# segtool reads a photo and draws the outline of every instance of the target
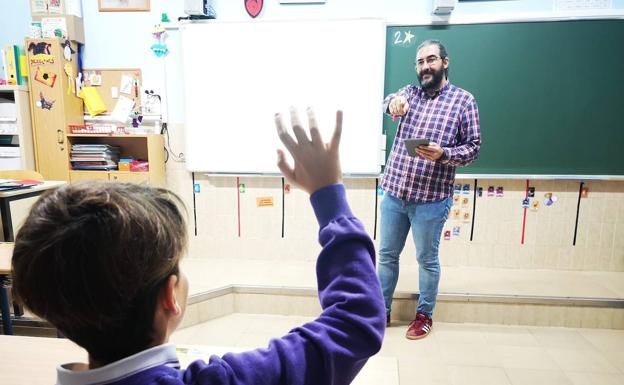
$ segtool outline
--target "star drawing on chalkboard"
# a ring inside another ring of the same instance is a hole
[[[414,37],[414,35],[410,32],[412,31],[406,31],[405,33],[405,37],[403,43],[405,44],[409,44]]]

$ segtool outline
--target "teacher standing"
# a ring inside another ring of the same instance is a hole
[[[420,86],[408,85],[387,96],[384,101],[384,112],[400,119],[398,130],[383,175],[381,186],[386,193],[381,203],[381,225],[378,273],[382,288],[386,309],[387,321],[389,325],[392,300],[399,274],[399,257],[405,243],[410,227],[416,250],[416,256],[419,266],[419,298],[415,318],[410,324],[406,333],[407,339],[419,339],[428,335],[433,325],[432,319],[440,280],[440,266],[438,252],[440,237],[452,203],[452,196],[456,167],[470,164],[477,158],[481,143],[478,108],[473,95],[449,82],[449,57],[445,48],[439,40],[425,40],[417,49],[415,69]],[[430,141],[430,145],[417,147],[417,157],[408,156],[403,140],[409,138],[425,138]]]

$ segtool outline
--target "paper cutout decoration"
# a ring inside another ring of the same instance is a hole
[[[580,193],[581,198],[588,198],[589,188],[588,186],[583,186],[581,189],[581,195]]]
[[[534,211],[538,211],[540,205],[540,201],[536,199],[532,201],[531,206],[531,210]]]
[[[127,74],[123,74],[121,78],[119,90],[120,94],[121,93],[129,95],[132,93],[132,89],[134,82],[134,78],[131,76]]]
[[[133,128],[137,128],[141,125],[143,117],[140,113],[135,111],[136,112],[133,112],[131,116],[132,120],[132,124],[131,122]]]
[[[39,99],[36,103],[36,106],[39,108],[44,109],[51,110],[55,102],[56,101],[50,101],[46,100],[42,92],[40,92],[39,95]]]
[[[41,67],[37,67],[35,74],[35,80],[52,88],[54,86],[57,76],[56,74],[47,70],[42,69]]]
[[[452,211],[452,219],[458,219],[460,218],[461,210],[458,208],[453,208]]]
[[[522,207],[526,209],[527,208],[529,208],[529,200],[528,198],[524,198],[522,201]]]
[[[106,107],[96,87],[90,86],[86,86],[81,89],[78,95],[80,97],[84,100],[87,111],[91,116],[95,116],[107,111]]]
[[[501,186],[500,186],[496,188],[496,196],[499,197],[503,197],[504,195],[504,188]]]
[[[483,187],[478,187],[477,191],[477,195],[478,197],[482,197],[483,195]]]
[[[120,95],[120,96],[110,116],[115,120],[122,123],[126,123],[126,122],[130,116],[135,105],[135,101],[132,99]]]
[[[88,84],[91,86],[101,86],[102,82],[102,76],[100,71],[89,71],[85,76],[88,80]]]
[[[493,196],[495,195],[494,191],[495,192],[494,186],[490,186],[489,185],[488,190],[487,196]]]
[[[66,74],[68,77],[68,86],[67,93],[68,95],[74,92],[75,88],[74,83],[73,85],[74,80],[74,77],[72,65],[70,63],[66,63],[64,66],[64,70]]]
[[[469,195],[470,193],[470,184],[464,184],[462,189],[462,193],[465,195]]]
[[[453,229],[453,236],[459,236],[460,234],[460,228],[461,230],[460,226],[454,226]]]
[[[462,200],[462,204],[461,202],[462,207],[468,207],[470,199],[467,197],[463,197]]]
[[[37,43],[31,42],[28,47],[28,51],[32,54],[35,55],[42,54],[49,55],[51,54],[50,50],[51,44],[46,42],[41,42]]]
[[[555,196],[554,196],[552,192],[549,192],[544,194],[545,200],[544,198],[544,203],[546,206],[550,206],[557,202],[558,198]]]
[[[444,240],[450,240],[451,238],[451,231],[449,230],[445,230],[444,233]]]
[[[535,187],[529,187],[528,190],[528,196],[529,198],[533,198],[535,195]]]
[[[33,39],[42,38],[42,23],[39,21],[31,21],[30,26],[30,28],[29,37]]]
[[[250,17],[255,18],[259,15],[262,10],[264,1],[262,0],[244,0],[245,8]]]
[[[245,184],[241,183],[240,185],[239,183],[239,193],[245,193],[246,187],[245,189]]]
[[[76,86],[75,94],[78,95],[82,89],[84,84],[83,83],[83,76],[82,72],[80,72],[77,77],[75,86]]]
[[[160,24],[156,24],[152,31],[152,36],[156,41],[150,48],[157,57],[162,57],[166,56],[169,52],[168,48],[165,43],[165,41],[168,36],[164,27]]]
[[[471,213],[469,211],[465,211],[463,214],[463,221],[466,222],[470,222],[471,218]]]
[[[71,43],[70,40],[66,39],[60,44],[63,48],[63,53],[65,60],[70,61],[72,60],[72,56],[75,52],[75,50],[71,47]]]
[[[162,105],[161,96],[151,89],[143,89],[143,93],[147,96],[142,98],[141,99],[141,110],[146,114],[161,115],[161,109]]]

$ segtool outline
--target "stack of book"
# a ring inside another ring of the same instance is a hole
[[[0,192],[29,188],[43,183],[44,182],[32,180],[22,180],[4,179],[0,179]]]
[[[119,147],[112,146],[105,144],[73,144],[70,157],[70,160],[73,170],[116,170],[119,157]]]

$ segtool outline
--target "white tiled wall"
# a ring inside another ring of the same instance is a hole
[[[550,180],[529,180],[529,185],[535,188],[535,197],[530,200],[539,200],[538,210],[526,209],[525,244],[521,244],[524,209],[520,206],[525,196],[526,180],[478,180],[478,187],[483,187],[483,196],[476,198],[476,213],[473,212],[474,180],[458,180],[457,183],[470,184],[471,190],[466,205],[458,204],[460,219],[453,218],[452,211],[444,229],[452,231],[455,226],[460,226],[460,235],[440,242],[440,256],[442,264],[448,266],[466,266],[581,270],[624,271],[624,181],[584,181],[589,190],[589,197],[581,199],[576,243],[573,247],[574,231],[580,181]],[[240,194],[240,238],[238,234],[238,203],[236,177],[217,177],[195,172],[195,180],[200,186],[200,192],[195,194],[196,234],[193,213],[193,186],[190,172],[186,171],[183,163],[171,161],[167,165],[168,186],[183,197],[189,208],[189,255],[194,258],[285,259],[292,261],[309,261],[315,259],[319,249],[317,242],[318,227],[306,194],[293,186],[284,197],[284,235],[282,239],[282,179],[277,177],[240,177],[240,183],[245,185],[245,192]],[[345,181],[351,206],[371,235],[378,238],[379,229],[376,225],[375,200],[383,197],[376,196],[375,179],[366,179],[349,179]],[[183,150],[182,126],[170,126],[172,143],[177,153]],[[401,264],[415,264],[413,240],[409,236],[402,257]],[[503,197],[487,196],[488,186],[504,187]],[[273,207],[257,207],[256,198],[273,197]],[[464,221],[461,217],[466,210],[474,217],[473,239],[470,241],[471,221]],[[559,199],[551,206],[544,205],[545,193],[551,193]]]

